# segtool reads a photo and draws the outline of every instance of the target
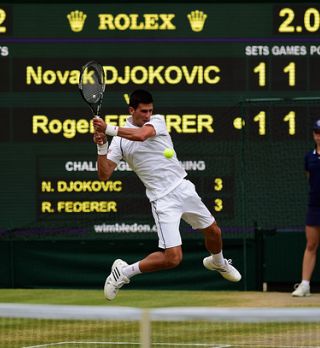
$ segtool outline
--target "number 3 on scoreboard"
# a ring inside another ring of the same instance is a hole
[[[215,212],[219,212],[223,210],[223,202],[221,198],[216,198],[214,201],[214,208]]]
[[[0,33],[4,33],[6,32],[6,28],[7,27],[3,26],[2,25],[4,22],[6,18],[6,12],[2,9],[0,7]]]

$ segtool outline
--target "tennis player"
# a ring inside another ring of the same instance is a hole
[[[305,156],[305,168],[309,181],[309,200],[306,218],[305,235],[306,233],[306,246],[303,258],[302,269],[302,278],[301,282],[292,293],[292,296],[299,297],[310,296],[310,281],[315,267],[318,247],[320,242],[320,119],[313,124],[313,138],[315,145],[314,149],[308,152]]]
[[[238,282],[241,278],[241,274],[231,264],[231,260],[226,260],[223,256],[221,231],[215,220],[198,195],[192,182],[186,179],[187,174],[175,155],[169,159],[162,154],[167,147],[173,149],[172,140],[167,130],[164,116],[157,114],[153,116],[153,99],[151,94],[144,90],[136,90],[130,95],[129,110],[130,115],[124,127],[119,127],[107,124],[100,118],[94,118],[93,122],[95,130],[94,141],[97,145],[98,155],[98,175],[101,180],[108,180],[121,159],[125,160],[142,181],[146,188],[146,194],[150,201],[152,212],[157,228],[160,251],[153,252],[138,262],[129,265],[124,261],[120,259],[115,260],[111,268],[111,272],[106,280],[104,290],[105,297],[109,300],[114,299],[122,286],[129,283],[132,277],[141,273],[151,272],[173,268],[179,265],[182,259],[182,243],[179,228],[181,218],[194,228],[201,230],[204,234],[206,248],[211,255],[203,259],[203,264],[208,270],[217,271],[226,279],[233,282]],[[106,134],[113,137],[109,149]]]

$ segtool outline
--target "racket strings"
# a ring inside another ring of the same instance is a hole
[[[83,98],[89,106],[94,116],[99,116],[99,114],[103,98],[105,87],[105,76],[104,71],[101,65],[94,61],[90,61],[83,67],[80,74],[79,83],[79,90]]]
[[[90,74],[90,71],[87,71],[87,74],[83,74],[84,77],[86,75],[91,77],[87,79],[86,84],[82,79],[82,92],[85,99],[88,103],[94,104],[98,102],[99,102],[102,97],[104,88],[104,86],[102,82],[103,80],[99,74],[96,70],[92,70],[95,72],[92,74]]]

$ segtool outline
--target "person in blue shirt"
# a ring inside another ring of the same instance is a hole
[[[310,282],[316,262],[317,252],[320,240],[320,119],[314,123],[313,130],[313,138],[315,143],[315,147],[305,155],[305,168],[309,182],[309,198],[305,229],[306,237],[306,246],[303,259],[302,272],[302,280],[301,282],[292,293],[292,296],[299,297],[310,296]]]

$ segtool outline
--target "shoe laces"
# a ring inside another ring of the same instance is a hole
[[[294,288],[293,286],[294,290],[295,290],[299,287],[300,283],[298,283],[294,284]]]
[[[225,259],[225,262],[226,266],[232,265],[232,259]]]
[[[224,259],[224,264],[220,265],[215,265],[219,267],[219,268],[215,269],[219,271],[228,272],[230,270],[229,265],[232,265],[232,259]]]
[[[124,284],[128,283],[126,281],[122,280],[120,281],[118,281],[115,285],[116,288],[121,288]]]

